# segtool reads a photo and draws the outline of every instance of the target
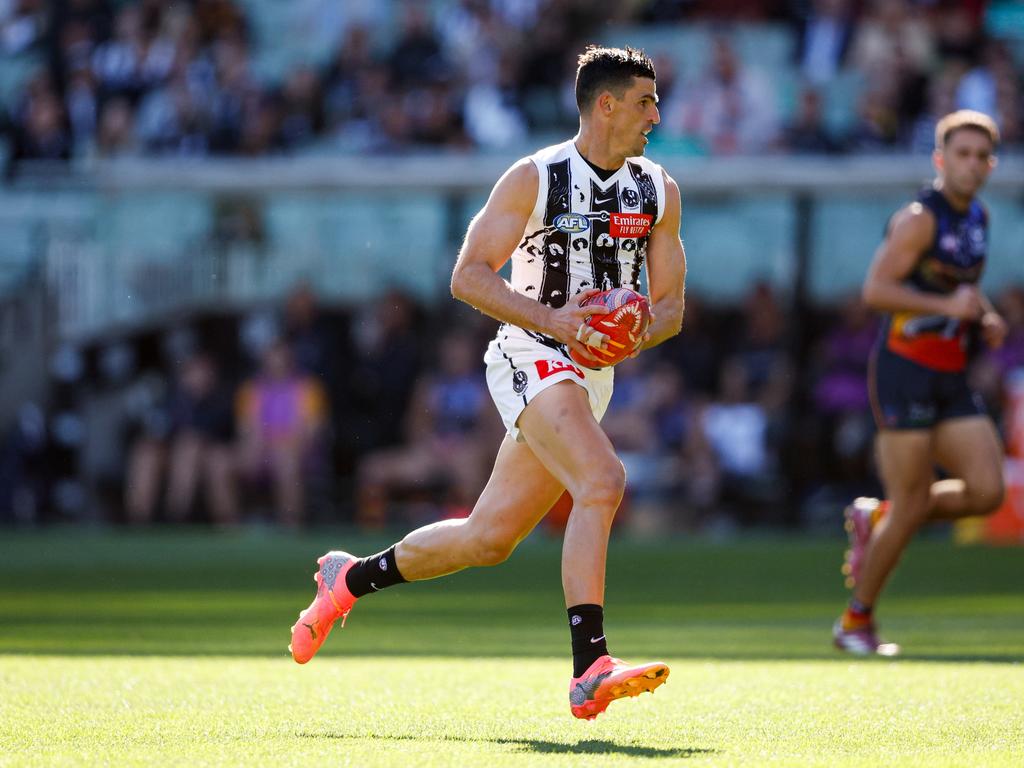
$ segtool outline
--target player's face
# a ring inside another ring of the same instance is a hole
[[[956,194],[969,197],[977,193],[987,180],[989,174],[995,165],[994,149],[990,138],[982,131],[970,128],[962,128],[953,133],[948,139],[942,150],[935,150],[935,164],[946,186]]]
[[[632,86],[626,90],[622,99],[617,101],[614,117],[614,137],[621,146],[622,154],[627,157],[641,156],[648,142],[647,135],[660,120],[655,81],[649,78],[634,78]]]

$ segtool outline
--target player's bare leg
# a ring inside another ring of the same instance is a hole
[[[506,437],[501,444],[490,479],[469,518],[443,521],[419,528],[387,551],[362,560],[344,552],[331,552],[318,559],[319,569],[314,578],[318,586],[317,595],[292,628],[291,651],[296,662],[305,663],[318,651],[337,619],[344,621],[359,596],[391,584],[438,577],[472,566],[492,565],[504,561],[515,547],[537,524],[560,496],[564,488],[542,465],[527,445]],[[372,560],[379,569],[370,582],[363,566]],[[349,584],[348,573],[357,566],[361,568]]]
[[[899,651],[898,647],[878,641],[871,613],[879,594],[913,536],[929,516],[931,488],[934,481],[932,465],[932,433],[928,430],[883,430],[877,437],[878,462],[889,500],[889,512],[874,526],[858,576],[850,605],[833,630],[834,642],[840,648],[861,655],[878,653],[893,655]]]
[[[947,521],[965,517],[991,514],[1000,506],[1004,493],[1002,472],[1003,454],[999,437],[990,419],[984,416],[967,416],[941,421],[932,431],[932,463],[940,466],[952,477],[931,483],[927,521]],[[854,501],[845,511],[851,544],[847,551],[844,572],[847,576],[847,586],[853,587],[859,581],[863,556],[870,544],[872,530],[884,517],[888,510],[888,502],[862,498]]]
[[[654,690],[668,678],[669,668],[659,661],[632,667],[609,655],[603,628],[603,613],[606,555],[611,525],[625,489],[625,472],[609,440],[592,415],[586,390],[572,382],[560,382],[537,395],[520,417],[519,426],[536,456],[569,492],[574,501],[563,541],[562,578],[573,641],[574,673],[570,683],[570,709],[575,717],[593,719],[616,699]]]
[[[529,445],[538,458],[569,492],[574,502],[566,530],[563,547],[562,576],[567,607],[582,603],[603,604],[607,546],[611,525],[625,489],[625,471],[608,438],[593,417],[585,389],[570,382],[562,382],[541,392],[522,413],[519,425]]]
[[[501,445],[490,477],[470,516],[464,519],[442,521],[422,527],[408,534],[396,547],[396,562],[403,576],[409,581],[435,578],[473,566],[493,565],[504,561],[519,543],[540,521],[562,494],[564,486],[552,476],[529,447],[506,436]]]
[[[886,430],[879,434],[877,442],[878,462],[890,504],[889,511],[874,528],[859,580],[854,590],[854,598],[866,605],[873,605],[911,538],[928,517],[931,503],[931,487],[934,481],[931,453],[932,435],[929,430]]]
[[[990,420],[982,415],[943,420],[930,431],[919,430],[881,433],[878,442],[879,456],[884,482],[890,495],[888,508],[872,529],[862,565],[858,572],[851,607],[844,616],[846,623],[857,616],[858,608],[866,609],[868,617],[888,578],[913,535],[924,522],[956,519],[967,516],[991,514],[1003,500],[1002,451],[997,434]],[[934,481],[933,464],[938,464],[951,475],[950,479]]]
[[[932,487],[928,520],[949,520],[963,517],[992,514],[1001,504],[1004,496],[1003,467],[1003,452],[998,435],[991,420],[985,416],[970,416],[941,421],[933,431],[933,460],[953,478],[935,482]]]

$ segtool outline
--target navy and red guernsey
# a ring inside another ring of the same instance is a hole
[[[942,294],[953,293],[961,284],[975,284],[980,280],[985,262],[987,246],[988,215],[983,205],[975,199],[964,212],[955,210],[941,192],[929,187],[920,193],[917,201],[934,215],[936,222],[935,236],[930,248],[922,254],[905,283],[921,291]],[[943,315],[929,315],[907,311],[899,311],[887,316],[882,330],[885,347],[888,351],[933,370],[945,372],[960,372],[966,368],[967,331],[970,323]]]

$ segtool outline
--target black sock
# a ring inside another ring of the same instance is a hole
[[[573,677],[580,677],[597,658],[608,653],[603,626],[603,607],[595,604],[582,604],[568,608],[568,613],[572,642],[573,664],[574,668]]]
[[[388,549],[371,556],[359,559],[353,567],[346,573],[346,585],[353,596],[358,597],[387,587],[406,582],[397,567],[395,556],[396,544]]]

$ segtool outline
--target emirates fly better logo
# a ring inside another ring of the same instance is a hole
[[[638,213],[610,213],[610,221],[609,234],[614,238],[629,237],[640,237],[648,235],[652,226],[653,218],[652,214]]]

